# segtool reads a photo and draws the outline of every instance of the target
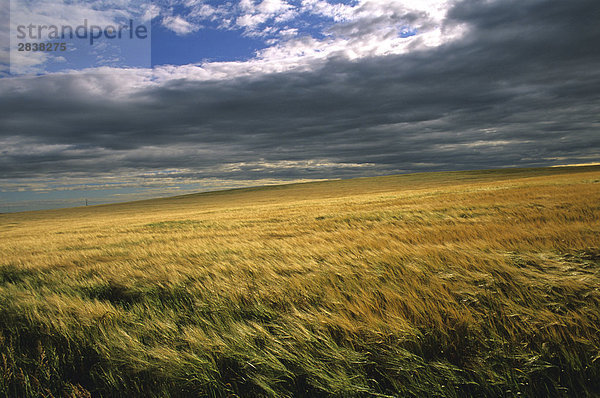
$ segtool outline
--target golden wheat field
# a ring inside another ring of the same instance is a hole
[[[0,395],[8,397],[319,397],[544,397],[599,396],[600,386],[600,166],[416,174],[232,190],[112,205],[0,215]]]

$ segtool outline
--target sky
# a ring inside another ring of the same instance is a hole
[[[66,207],[115,202],[245,186],[430,171],[543,166],[600,162],[600,3],[596,0],[350,0],[243,0],[239,1],[179,0],[144,1],[140,0],[0,0],[0,212]],[[44,40],[67,45],[67,51],[18,51],[18,44],[41,42],[38,38],[19,39],[17,26],[80,26],[86,21],[104,31],[131,23],[131,32],[143,25],[146,36],[117,39],[100,37],[92,44],[80,38]]]

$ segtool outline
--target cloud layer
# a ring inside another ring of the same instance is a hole
[[[353,58],[343,51],[331,51],[321,57],[299,57],[288,67],[278,71],[279,59],[272,53],[247,62],[160,68],[156,70],[97,70],[0,80],[0,182],[7,191],[17,180],[20,186],[50,178],[92,178],[101,176],[140,175],[170,169],[169,178],[190,182],[204,179],[237,180],[328,178],[386,174],[411,171],[469,169],[515,166],[531,166],[598,161],[600,154],[600,30],[598,26],[600,4],[597,0],[561,1],[491,1],[465,0],[426,15],[404,5],[384,15],[385,3],[371,2],[359,9],[327,10],[324,2],[308,2],[319,12],[335,14],[341,21],[331,28],[332,35],[358,49],[360,40],[416,24],[432,32],[447,32],[454,39],[424,46],[429,38],[418,35],[407,37],[411,44],[404,51],[364,52]],[[290,11],[274,0],[254,9],[270,15]],[[299,47],[310,49],[316,39],[302,37],[294,39]],[[380,15],[379,19],[355,16],[362,11],[363,15]],[[248,16],[246,26],[252,26],[252,15]]]

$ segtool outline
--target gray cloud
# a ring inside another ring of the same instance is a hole
[[[215,81],[174,80],[137,90],[126,96],[115,95],[119,88],[111,76],[83,74],[51,75],[0,82],[0,177],[7,179],[42,178],[49,175],[88,175],[181,168],[180,178],[280,179],[345,177],[411,171],[545,165],[599,160],[600,154],[600,27],[600,3],[595,0],[564,1],[538,0],[529,2],[468,0],[458,3],[450,12],[446,28],[465,23],[470,29],[463,39],[435,48],[399,55],[365,58],[353,61],[333,57],[316,69]],[[369,31],[369,26],[345,28]]]

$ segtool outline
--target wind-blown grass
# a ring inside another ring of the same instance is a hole
[[[600,389],[600,167],[578,167],[419,174],[235,190],[116,205],[0,215],[0,395],[9,397],[70,396],[345,396],[457,397],[462,396],[594,396]]]

